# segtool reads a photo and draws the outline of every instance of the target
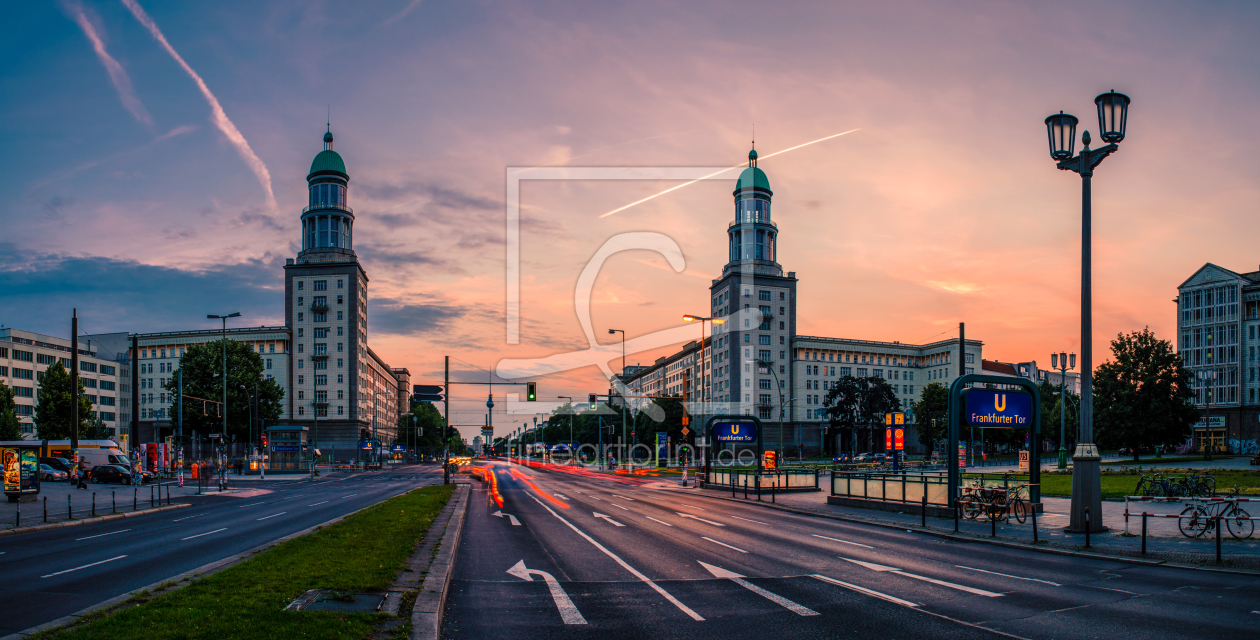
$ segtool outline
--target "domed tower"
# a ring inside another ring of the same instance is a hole
[[[758,154],[753,148],[748,154],[748,166],[739,177],[733,194],[735,201],[735,221],[728,226],[729,246],[729,259],[723,274],[733,270],[750,267],[754,273],[782,276],[783,272],[777,261],[777,227],[771,219],[771,200],[773,195],[767,175],[757,165]]]
[[[331,252],[354,256],[353,245],[353,211],[347,204],[348,174],[341,156],[333,148],[333,136],[329,130],[324,136],[324,149],[315,156],[308,175],[309,203],[302,212],[302,250],[299,254],[299,260],[313,252]]]
[[[712,376],[704,381],[705,399],[715,403],[715,412],[748,415],[777,420],[782,408],[785,420],[791,419],[792,408],[783,403],[781,394],[791,388],[791,346],[796,330],[796,273],[785,273],[777,260],[778,227],[771,219],[772,190],[766,173],[758,167],[758,155],[754,148],[748,155],[748,167],[741,172],[734,191],[735,220],[728,225],[728,262],[711,286],[711,316],[725,320],[713,328],[711,363]]]

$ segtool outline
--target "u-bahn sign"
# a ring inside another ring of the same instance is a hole
[[[969,389],[964,394],[965,415],[966,422],[975,427],[1025,429],[1029,428],[1033,423],[1032,397],[1022,391],[987,389]]]
[[[757,441],[757,428],[755,424],[751,422],[723,421],[714,423],[713,428],[714,440],[718,442],[736,442],[749,443]]]

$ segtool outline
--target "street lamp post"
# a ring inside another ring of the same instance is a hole
[[[776,388],[778,389],[779,401],[779,443],[780,447],[779,458],[781,461],[785,456],[785,450],[783,450],[784,429],[783,420],[784,410],[786,405],[782,386],[773,369],[773,363],[769,361],[757,360],[756,363],[758,367],[763,367],[769,370],[775,381]],[[796,401],[795,397],[787,402]]]
[[[573,398],[566,396],[556,396],[559,398],[567,399],[569,402],[571,412],[570,417],[570,443],[568,448],[573,446],[574,434],[574,413]],[[572,461],[573,457],[573,451],[569,449],[569,460]]]
[[[1073,483],[1069,531],[1103,531],[1098,448],[1093,442],[1092,423],[1092,242],[1091,182],[1094,169],[1107,156],[1118,150],[1117,144],[1124,139],[1130,98],[1112,91],[1095,97],[1099,120],[1100,136],[1107,144],[1095,150],[1089,150],[1090,137],[1087,131],[1082,136],[1083,148],[1080,154],[1073,156],[1077,118],[1060,112],[1045,119],[1051,154],[1059,169],[1074,171],[1082,177],[1081,364],[1081,387],[1080,432],[1074,455]],[[1086,510],[1093,515],[1087,522]]]
[[[1204,421],[1205,425],[1204,430],[1205,437],[1203,446],[1204,450],[1204,460],[1211,461],[1212,435],[1210,417],[1210,413],[1215,377],[1215,369],[1209,370],[1203,370],[1201,369],[1196,371],[1196,381],[1209,381],[1205,389],[1205,410]]]
[[[222,384],[222,393],[223,403],[222,407],[223,421],[223,431],[221,441],[227,436],[227,416],[228,412],[226,399],[227,383],[226,324],[226,319],[240,316],[239,311],[224,315],[207,314],[207,319],[222,319],[222,371],[223,375]]]
[[[1050,354],[1052,369],[1058,369],[1061,374],[1061,388],[1060,392],[1061,404],[1061,411],[1060,446],[1058,450],[1058,457],[1057,468],[1061,470],[1066,468],[1065,423],[1067,398],[1065,388],[1067,369],[1075,368],[1076,354],[1068,354],[1064,352]]]
[[[699,381],[703,382],[707,378],[704,367],[705,351],[704,341],[705,337],[704,323],[708,322],[714,325],[722,325],[727,321],[722,318],[707,317],[688,314],[683,316],[683,321],[694,322],[698,320],[701,322],[701,340],[699,345],[700,367]],[[701,396],[699,384],[695,388],[697,392],[697,399],[702,403],[707,400],[707,394]],[[710,362],[716,352],[712,345],[713,330],[710,330]],[[780,411],[780,448],[782,448],[782,439],[783,435],[781,413]],[[780,450],[780,459],[784,453]],[[704,403],[698,406],[704,407]],[[702,424],[703,420],[697,422]],[[705,386],[707,392],[707,384]]]
[[[623,456],[625,447],[628,442],[628,437],[626,413],[626,387],[624,382],[625,374],[625,331],[617,329],[608,329],[609,334],[621,333],[622,339],[622,367],[619,382],[620,386],[619,393],[622,397],[621,403],[622,413],[623,436],[622,440]]]

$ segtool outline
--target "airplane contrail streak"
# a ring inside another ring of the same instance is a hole
[[[676,190],[680,189],[700,181],[714,177],[731,170],[740,168],[746,165],[741,163],[714,173],[684,183],[602,214],[600,218],[607,217]],[[834,138],[858,131],[859,129],[854,129],[835,134],[759,157],[760,161],[771,157]]]

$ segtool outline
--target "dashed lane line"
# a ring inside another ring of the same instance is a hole
[[[747,551],[705,536],[701,538],[709,541],[734,550],[738,551],[742,553],[748,553]]]
[[[128,529],[126,530],[122,530],[106,533],[83,537],[76,539],[78,541],[107,536],[130,531],[132,530]]]
[[[92,563],[78,567],[57,572],[41,576],[41,578],[47,578],[95,566],[128,557],[127,555],[121,555],[116,557]]]
[[[1007,574],[976,568],[960,565],[955,565],[956,567],[979,572],[1027,581],[1032,581],[1046,584],[1058,587],[1063,585],[1050,581]],[[1125,592],[1129,594],[1133,592]]]
[[[737,516],[731,515],[729,517],[759,524],[763,525],[770,526],[769,523],[766,523]]]
[[[183,538],[180,540],[183,541],[208,535],[226,530],[226,528],[222,528],[216,530],[203,533]]]
[[[918,607],[921,605],[867,588],[856,585],[818,574],[812,574],[811,577],[827,583],[839,586],[871,596],[908,607]]]
[[[621,509],[629,511],[629,509],[620,505],[613,503],[610,502],[610,505]]]
[[[870,549],[875,549],[872,546],[853,542],[829,537],[816,534],[810,534],[816,537],[842,543],[847,544],[854,546],[862,547]]]
[[[307,506],[310,507],[316,506],[330,502],[326,500],[327,501],[318,502]]]
[[[288,512],[282,512],[268,516],[256,519],[257,520],[259,521],[268,519],[280,516],[285,514]]]
[[[664,525],[667,526],[672,527],[673,525],[668,523],[649,516],[644,516],[649,519]]]

